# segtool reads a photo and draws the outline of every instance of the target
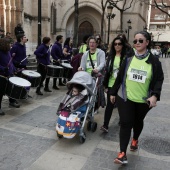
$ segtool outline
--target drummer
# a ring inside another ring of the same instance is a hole
[[[17,41],[12,47],[10,51],[11,54],[13,58],[13,63],[17,70],[17,76],[21,77],[19,76],[21,76],[21,71],[24,69],[26,69],[27,61],[26,51],[26,47],[25,45],[28,40],[24,34],[18,34],[17,37]]]
[[[53,65],[61,66],[60,65],[61,61],[63,57],[62,42],[63,44],[63,37],[62,35],[58,35],[56,38],[56,41],[52,47],[51,54],[51,55],[53,59]],[[58,90],[59,90],[59,88],[56,83],[57,82],[57,78],[54,78],[53,81],[53,89]],[[62,78],[59,78],[59,86],[64,86],[64,84],[62,82]]]
[[[72,54],[73,52],[72,51],[73,41],[71,37],[70,37],[66,38],[66,39],[64,43],[63,53],[64,55],[63,59],[66,60],[69,64],[71,61]]]
[[[15,68],[12,62],[12,60],[10,52],[9,53],[10,47],[10,41],[7,39],[4,38],[0,39],[0,75],[5,77],[7,78],[13,75],[13,74],[15,70]],[[1,109],[1,105],[3,96],[5,93],[5,89],[0,89],[0,115],[5,115],[5,114]],[[11,98],[9,98],[9,105],[14,107],[19,108],[20,106],[16,100]],[[0,83],[2,83],[1,81]]]
[[[36,93],[39,95],[43,95],[43,94],[40,90],[43,83],[45,79],[46,79],[45,83],[45,86],[44,91],[48,92],[52,92],[49,88],[49,83],[50,79],[49,76],[47,79],[46,77],[47,71],[47,65],[51,64],[50,63],[50,45],[51,41],[49,40],[52,40],[48,37],[44,37],[42,43],[36,50],[34,53],[36,56],[38,65],[37,70],[41,75],[41,80],[39,86],[37,88]]]
[[[66,38],[66,39],[64,43],[63,53],[64,55],[63,59],[67,61],[66,62],[70,64],[71,62],[73,51],[72,52],[73,41],[71,37],[70,37]],[[66,84],[66,80],[64,77],[63,83]]]

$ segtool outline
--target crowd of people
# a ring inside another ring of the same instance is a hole
[[[138,151],[138,141],[144,125],[143,121],[149,110],[156,106],[157,103],[160,99],[161,91],[164,78],[161,63],[159,60],[160,54],[166,54],[159,47],[155,47],[157,51],[151,50],[151,39],[150,34],[145,31],[140,31],[135,34],[132,48],[128,42],[124,34],[120,34],[114,38],[110,46],[110,50],[108,52],[107,50],[102,42],[100,35],[92,36],[85,36],[81,45],[78,50],[73,50],[73,41],[71,37],[66,37],[65,43],[62,35],[57,35],[55,43],[51,46],[51,41],[50,37],[44,37],[41,45],[38,46],[34,53],[36,55],[37,63],[37,71],[41,76],[41,80],[36,90],[37,95],[43,95],[40,89],[43,87],[43,82],[45,81],[44,91],[51,92],[49,88],[49,83],[50,79],[47,75],[47,67],[51,64],[59,67],[63,61],[73,66],[73,70],[72,74],[68,79],[70,79],[73,74],[78,71],[85,71],[93,76],[97,74],[101,74],[100,84],[98,94],[100,97],[100,103],[97,108],[106,106],[104,115],[103,126],[100,128],[103,132],[108,133],[110,119],[114,108],[117,107],[120,119],[119,126],[120,124],[120,151],[114,161],[115,163],[122,164],[128,164],[126,153],[132,130],[133,132],[133,136],[130,147],[131,151]],[[15,32],[17,42],[13,43],[9,33],[6,38],[2,35],[2,31],[0,28],[0,75],[7,78],[14,75],[21,77],[21,71],[27,68],[27,60],[25,43],[28,41],[20,25],[18,25]],[[59,86],[65,86],[67,79],[60,77],[53,77],[53,90],[60,90]],[[14,107],[20,107],[19,103],[16,100],[9,97],[9,104]],[[5,92],[1,90],[0,93],[0,116],[5,114],[1,109],[2,98]],[[105,102],[105,96],[104,91],[106,92],[107,98],[107,105]],[[50,55],[52,58],[52,64],[50,59]],[[155,53],[159,50],[160,53]],[[64,46],[61,45],[64,42]]]

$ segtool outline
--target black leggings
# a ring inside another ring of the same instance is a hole
[[[37,72],[41,74],[41,80],[39,86],[37,87],[37,91],[39,91],[41,87],[41,86],[43,83],[45,79],[46,79],[45,84],[45,88],[48,88],[49,83],[50,79],[51,78],[46,78],[46,77],[47,71],[46,66],[41,64],[38,64],[37,71]]]
[[[112,114],[115,104],[112,104],[110,100],[110,93],[109,93],[111,88],[108,88],[107,97],[107,103],[104,115],[104,126],[108,128],[109,123],[110,121],[110,117],[111,119]]]
[[[0,93],[0,108],[1,110],[2,99],[4,94]],[[15,99],[9,98],[9,102],[12,103],[16,101]]]
[[[121,98],[118,95],[117,98],[117,102],[118,110],[120,118],[121,125],[120,128],[120,151],[126,153],[127,148],[130,138],[131,134],[131,130],[133,127],[133,138],[137,141],[142,131],[144,123],[143,122],[144,119],[147,113],[150,109],[148,105],[145,103],[138,103],[128,100],[128,98],[126,102]]]

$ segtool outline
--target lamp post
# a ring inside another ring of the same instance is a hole
[[[127,31],[128,35],[128,42],[129,40],[129,30],[132,29],[131,24],[130,18],[127,22],[128,26],[128,31],[127,29],[128,33]]]
[[[38,47],[41,43],[41,0],[38,0]]]
[[[108,16],[107,14],[108,24],[108,31],[107,44],[109,44],[110,28],[110,19],[113,19],[116,15],[117,14],[112,14],[113,6],[109,5],[108,7],[107,5],[107,10]]]

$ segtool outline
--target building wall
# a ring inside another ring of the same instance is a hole
[[[154,42],[167,42],[165,41],[169,42],[170,38],[170,18],[164,13],[158,9],[152,6],[151,9],[151,14],[149,26],[149,31],[152,32]],[[170,6],[170,1],[168,0],[164,0],[164,4],[165,3],[168,5],[166,6]],[[163,10],[166,10],[168,13],[168,8],[164,8]],[[158,0],[157,3],[161,3],[161,0]],[[160,43],[159,43],[160,45],[162,44]]]
[[[73,36],[74,32],[74,0],[42,0],[42,38],[45,36],[50,36],[52,40],[52,43],[55,42],[56,35],[62,34],[64,36],[64,40],[68,36]],[[23,25],[24,30],[29,40],[27,43],[27,53],[31,54],[35,49],[37,45],[38,25],[37,19],[38,13],[38,1],[30,0],[10,0],[11,3],[13,3],[13,7],[11,4],[11,14],[13,8],[17,15],[11,15],[15,21],[15,26],[20,20]],[[101,15],[102,17],[101,0],[79,0],[79,21],[78,25],[80,26],[84,21],[90,22],[92,26],[95,33],[100,33],[101,27]],[[123,30],[126,35],[127,25],[127,21],[130,19],[132,23],[132,29],[129,31],[130,35],[129,39],[131,43],[133,39],[133,35],[135,31],[140,30],[146,25],[147,15],[147,8],[144,3],[141,3],[136,0],[132,5],[132,7],[124,12],[123,19]],[[110,43],[115,36],[119,33],[118,31],[120,28],[120,13],[115,7],[112,12],[116,14],[114,19],[110,23]],[[107,11],[105,11],[105,20],[103,25],[104,29],[103,34],[104,34],[103,39],[104,42],[107,42],[107,34],[108,26]],[[54,23],[51,23],[52,18],[51,17],[51,7],[52,3],[56,11],[56,16],[54,16],[56,23],[55,29],[51,33],[51,25],[54,25]],[[0,0],[0,14],[5,13],[4,10],[6,10],[5,1]],[[8,28],[6,22],[4,26],[7,31]],[[119,6],[121,7],[123,2],[119,2]],[[6,18],[8,16],[4,14],[2,18]],[[4,23],[1,21],[0,19],[0,23]],[[23,7],[21,6],[23,2]],[[9,18],[8,20],[13,20]],[[5,19],[3,20],[5,23]]]

